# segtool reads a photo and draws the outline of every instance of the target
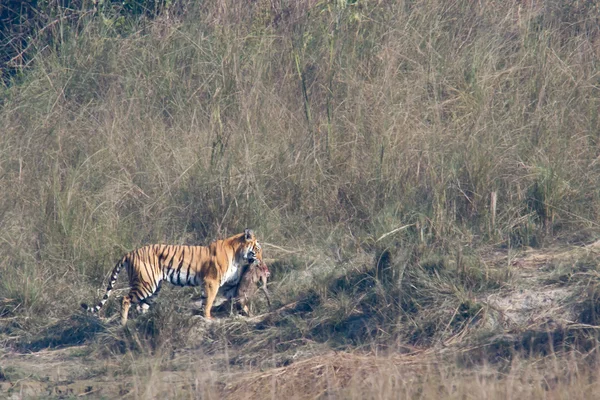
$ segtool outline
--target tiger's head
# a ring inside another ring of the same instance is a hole
[[[252,264],[256,261],[262,262],[262,248],[257,239],[253,231],[249,229],[245,229],[245,230],[241,237],[242,242],[242,246],[240,246],[240,254],[245,263]]]

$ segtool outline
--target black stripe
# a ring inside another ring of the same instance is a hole
[[[174,267],[173,266],[174,261],[175,257],[175,253],[176,249],[175,250],[174,246],[170,246],[171,248],[171,258],[169,259],[168,266],[167,268],[171,271],[171,275],[172,279],[171,278],[171,283],[176,284],[175,280],[173,279],[177,278],[177,275],[175,275],[176,272]]]
[[[195,260],[194,262],[195,256],[195,250],[197,250],[197,248],[192,247],[191,249],[190,266],[190,267],[195,265]]]
[[[148,259],[148,261],[151,265],[152,269],[152,273],[150,276],[151,280],[152,288],[155,288],[157,285],[157,274],[160,273],[160,267],[156,264],[154,259],[155,253],[156,252],[152,251],[152,254],[149,254]]]
[[[149,282],[149,283],[151,287],[152,293],[154,290],[155,287],[156,289],[157,283],[156,275],[154,272],[151,277],[151,282]]]
[[[166,257],[165,258],[165,264],[168,269],[172,269],[172,264],[174,256],[174,253],[171,245],[167,247],[168,252]],[[168,257],[171,256],[170,258]]]
[[[194,247],[192,246],[189,247],[190,253],[190,259],[188,262],[187,274],[186,285],[193,285],[193,280],[191,280],[190,276],[190,272],[192,269],[194,261]]]
[[[178,266],[177,271],[178,286],[185,286],[181,284],[181,270],[183,266],[184,260],[185,250],[184,246],[181,250],[182,250],[181,259]]]
[[[149,268],[148,263],[144,262],[148,258],[147,255],[148,254],[144,254],[145,257],[140,257],[139,263],[141,263],[142,264],[144,268],[146,273],[146,277],[141,276],[141,273],[139,276],[139,286],[147,291],[152,289],[148,289],[148,286],[152,284],[146,279],[151,278],[152,274],[152,270],[147,268]],[[138,265],[138,272],[141,272],[141,265]],[[146,248],[144,248],[144,252],[148,252]]]
[[[168,254],[168,246],[164,245],[162,245],[160,251],[160,258],[159,256],[160,265],[162,266],[164,263]]]
[[[138,299],[138,303],[142,301],[145,297],[146,296],[142,297],[139,292],[140,291],[133,293]],[[132,297],[131,300],[133,299]]]
[[[152,271],[150,270],[149,272],[148,267],[148,263],[144,262],[143,259],[139,261],[141,262],[146,272],[146,275],[149,279],[152,275]],[[142,285],[143,284],[148,282],[140,275],[139,277],[141,281]],[[138,272],[141,272],[141,266],[138,266]]]
[[[191,277],[190,273],[191,267],[192,266],[190,262],[188,265],[187,271],[186,284],[186,285],[190,285],[190,281]]]
[[[161,249],[161,254],[159,262],[159,266],[160,268],[166,276],[169,276],[170,271],[167,263],[167,259],[169,254],[168,250],[168,246],[164,246],[162,250]]]

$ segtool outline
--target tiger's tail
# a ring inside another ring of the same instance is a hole
[[[81,307],[86,311],[92,313],[97,313],[104,305],[108,299],[112,291],[117,280],[117,278],[127,259],[127,256],[126,256],[116,264],[112,272],[111,278],[109,283],[105,294],[100,302],[96,306],[92,307],[89,306],[85,303],[81,303]]]

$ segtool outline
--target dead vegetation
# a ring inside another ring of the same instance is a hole
[[[381,1],[292,2],[286,1],[153,2],[152,10],[107,0],[94,9],[91,2],[44,2],[36,23],[10,27],[21,42],[0,36],[0,47],[30,45],[0,56],[0,62],[13,61],[0,89],[0,272],[0,385],[12,395],[64,398],[71,396],[148,398],[293,397],[387,398],[392,397],[585,398],[596,392],[600,285],[597,253],[600,168],[598,163],[600,14],[595,2],[517,1],[497,2]],[[100,296],[117,256],[147,243],[204,244],[246,227],[256,229],[269,261],[272,312],[259,295],[253,318],[229,317],[229,308],[217,309],[218,323],[206,324],[191,300],[199,294],[192,289],[164,288],[155,308],[122,330],[113,323],[119,303],[108,301],[104,321],[75,312],[82,300]]]
[[[364,271],[348,270],[329,282],[320,296],[318,289],[307,292],[292,303],[283,304],[281,295],[274,291],[277,308],[269,313],[264,303],[262,313],[254,317],[229,317],[229,306],[223,308],[217,321],[210,323],[199,317],[191,317],[192,309],[182,293],[175,304],[158,303],[156,309],[139,317],[124,330],[114,321],[103,321],[84,315],[56,322],[33,335],[5,324],[4,328],[21,334],[5,340],[2,368],[2,387],[4,391],[54,396],[74,395],[123,396],[130,398],[191,395],[199,397],[254,398],[287,396],[294,398],[337,396],[348,398],[389,398],[401,393],[409,398],[419,393],[426,398],[459,398],[466,393],[487,393],[490,398],[501,398],[509,393],[535,398],[547,396],[585,398],[596,390],[597,338],[595,289],[598,264],[591,264],[594,246],[566,246],[548,251],[531,249],[508,256],[508,251],[498,251],[485,257],[491,275],[498,266],[511,262],[512,273],[501,287],[491,286],[479,291],[459,295],[447,288],[466,278],[458,273],[446,288],[417,286],[422,276],[405,273],[402,279],[415,288],[411,295],[413,308],[422,294],[423,309],[402,308],[403,301],[383,307],[382,301],[397,292],[372,276],[393,277],[393,272],[375,268]],[[447,278],[452,276],[440,260],[425,262],[415,268]],[[551,279],[568,267],[575,271],[569,281]],[[52,367],[67,362],[62,376],[49,375]],[[405,317],[394,328],[389,319],[392,314]],[[152,379],[152,387],[145,387],[142,379]]]

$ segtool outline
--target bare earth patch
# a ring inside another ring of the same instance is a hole
[[[573,324],[576,318],[576,311],[573,306],[573,295],[577,296],[578,286],[561,280],[560,269],[575,269],[578,261],[587,257],[593,257],[600,253],[600,240],[590,245],[583,247],[574,246],[549,249],[531,249],[509,256],[508,252],[496,252],[487,262],[497,268],[510,268],[512,278],[510,283],[500,291],[482,296],[479,300],[500,314],[499,322],[503,328],[511,330],[518,329],[526,329],[548,323],[563,325]],[[578,273],[574,271],[571,275]]]

